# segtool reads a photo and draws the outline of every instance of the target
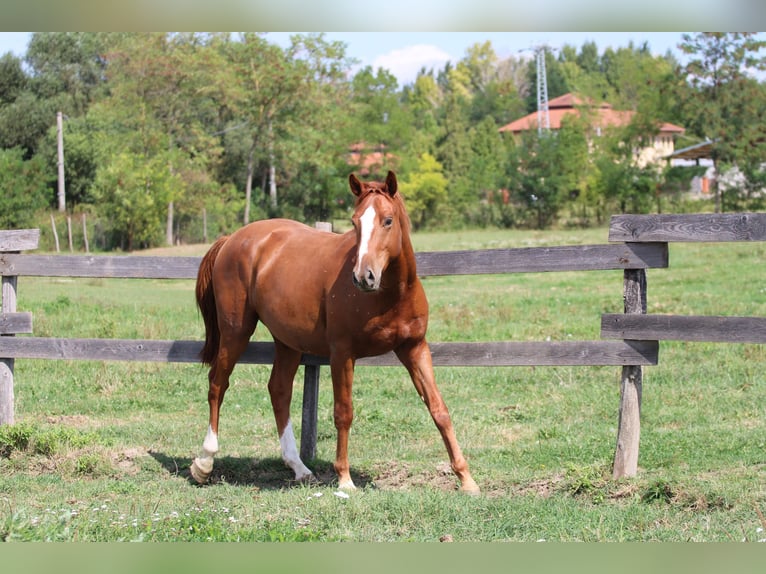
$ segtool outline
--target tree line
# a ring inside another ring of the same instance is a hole
[[[500,127],[537,109],[536,62],[524,56],[499,57],[489,42],[472,45],[461,60],[438,69],[422,69],[412,83],[401,87],[390,70],[356,67],[344,44],[328,40],[323,34],[297,34],[282,48],[260,33],[34,33],[23,58],[7,52],[0,61],[0,229],[37,225],[56,208],[58,147],[56,114],[62,112],[67,213],[87,215],[99,248],[128,250],[163,244],[200,241],[256,219],[281,216],[307,221],[346,219],[349,213],[348,173],[368,168],[374,178],[396,169],[415,228],[452,228],[469,226],[544,227],[560,224],[590,225],[603,222],[610,213],[688,210],[681,191],[700,170],[637,165],[634,151],[656,134],[660,120],[687,128],[676,148],[711,139],[717,172],[737,169],[736,185],[716,190],[710,210],[758,209],[763,207],[766,93],[758,74],[766,65],[760,51],[765,43],[748,33],[704,33],[680,36],[678,48],[688,61],[682,66],[672,51],[657,57],[646,43],[601,51],[594,42],[545,51],[549,99],[572,92],[584,101],[609,102],[614,109],[635,111],[631,125],[606,130],[595,138],[586,112],[568,119],[556,133],[531,131],[518,137],[498,132]],[[373,153],[380,159],[372,166],[360,163]]]

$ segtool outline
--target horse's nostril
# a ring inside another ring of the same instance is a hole
[[[368,269],[367,274],[367,282],[372,285],[375,283],[375,276],[372,270]]]

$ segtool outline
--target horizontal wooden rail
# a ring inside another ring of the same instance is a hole
[[[710,316],[683,316],[648,314],[644,315],[614,314],[603,314],[601,326],[601,337],[607,339],[677,340],[682,341],[739,343],[766,343],[766,318],[756,317]]]
[[[32,333],[33,316],[31,312],[11,312],[7,313],[0,313],[0,335],[4,335],[26,333]]]
[[[658,343],[654,341],[595,341],[474,342],[442,342],[430,344],[434,366],[593,366],[656,365],[658,361]],[[198,362],[202,341],[141,340],[125,339],[67,339],[23,336],[0,338],[0,357],[39,359],[129,361],[166,362]],[[274,355],[273,342],[251,342],[239,363],[272,364]],[[396,366],[401,364],[392,352],[384,355],[359,359],[356,364],[370,366]],[[327,358],[304,354],[302,364],[316,366],[329,365]]]
[[[418,274],[422,276],[442,275],[499,274],[510,273],[576,271],[658,268],[668,268],[668,248],[666,243],[646,243],[648,244],[596,245],[587,245],[458,251],[440,252],[424,252],[416,254]]]
[[[201,257],[114,256],[56,255],[0,254],[0,275],[21,276],[104,278],[174,279],[189,279],[196,278]]]
[[[4,230],[0,232],[0,252],[25,251],[39,248],[38,247],[40,233],[40,229],[23,229],[21,230]]]
[[[567,246],[439,252],[424,252],[416,254],[418,274],[422,276],[484,274],[497,274],[529,272],[574,271],[626,269],[663,268],[668,266],[667,243]],[[94,256],[72,255],[39,255],[0,253],[0,275],[17,276],[170,279],[195,279],[201,257]]]
[[[722,242],[745,241],[766,241],[766,213],[733,213],[729,214],[634,215],[616,215],[611,218],[608,241],[637,242]]]

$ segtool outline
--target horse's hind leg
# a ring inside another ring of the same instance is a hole
[[[209,426],[203,443],[201,455],[194,459],[190,468],[191,474],[195,481],[201,484],[206,483],[213,469],[214,456],[219,451],[218,438],[220,407],[229,384],[230,376],[238,359],[247,347],[250,338],[255,328],[256,320],[248,321],[237,329],[227,328],[222,324],[220,343],[217,355],[213,361],[208,375],[209,381],[208,401],[209,405]]]
[[[301,360],[301,352],[294,350],[275,340],[275,357],[268,385],[280,443],[281,453],[283,460],[294,472],[296,481],[312,480],[313,476],[312,472],[304,464],[299,455],[290,418],[290,406],[292,397],[293,381]]]

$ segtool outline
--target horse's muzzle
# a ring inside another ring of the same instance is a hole
[[[379,280],[370,268],[367,268],[362,277],[358,277],[356,272],[352,272],[352,280],[355,287],[364,292],[368,292],[377,291],[380,287],[380,282]]]

